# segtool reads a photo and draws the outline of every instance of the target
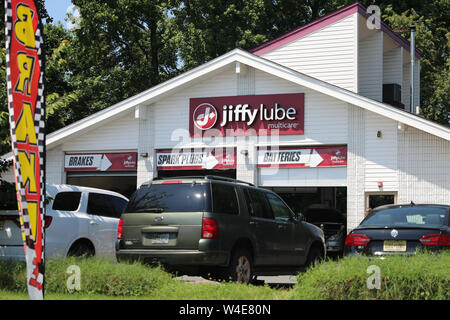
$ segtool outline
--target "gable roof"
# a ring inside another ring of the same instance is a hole
[[[358,2],[356,2],[324,16],[305,25],[291,31],[274,39],[264,43],[248,51],[256,55],[262,55],[278,48],[282,46],[312,33],[347,17],[355,13],[361,14],[364,18],[368,19],[371,15],[367,13],[367,9],[363,5]],[[410,51],[410,43],[405,39],[396,33],[385,23],[381,20],[381,30],[384,32],[397,43],[408,51]],[[418,49],[415,50],[416,58],[420,59],[420,52]]]
[[[278,77],[354,105],[391,119],[450,141],[450,129],[411,113],[371,99],[291,69],[250,53],[241,49],[235,49],[204,64],[132,97],[54,132],[48,135],[46,139],[47,148],[57,145],[76,135],[97,127],[101,124],[119,117],[139,105],[144,104],[148,105],[157,101],[168,94],[201,79],[211,73],[219,71],[223,68],[237,62],[263,71]]]

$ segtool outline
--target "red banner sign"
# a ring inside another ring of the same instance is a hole
[[[123,152],[121,153],[89,153],[65,154],[65,171],[70,171],[137,171],[137,152]]]
[[[261,168],[274,167],[281,168],[304,167],[343,167],[347,166],[347,146],[335,146],[331,147],[321,147],[295,148],[272,150],[258,150],[258,167]]]
[[[231,150],[203,150],[198,152],[192,151],[158,151],[156,157],[158,170],[201,170],[224,169],[236,169],[236,154],[234,149]]]
[[[190,98],[190,133],[191,137],[201,137],[205,135],[212,136],[223,136],[280,135],[295,135],[304,134],[304,93],[290,94],[254,95],[202,98]]]
[[[44,168],[45,142],[45,117],[42,52],[42,30],[37,9],[33,0],[6,0],[6,40],[8,97],[11,133],[16,185],[24,240],[25,255],[27,263],[27,282],[30,299],[43,299],[44,279],[44,206],[45,184]]]

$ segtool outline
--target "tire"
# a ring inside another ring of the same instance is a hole
[[[308,269],[319,263],[323,260],[324,256],[323,258],[322,250],[319,247],[315,246],[313,247],[311,247],[310,252],[309,252],[306,264],[306,268]]]
[[[249,284],[253,278],[253,262],[251,254],[249,250],[245,248],[239,248],[233,252],[231,257],[230,264],[226,271],[226,279],[234,282]]]
[[[93,247],[90,243],[84,242],[80,242],[73,244],[71,248],[69,249],[68,256],[75,257],[79,257],[84,258],[91,257],[95,255],[95,252]]]

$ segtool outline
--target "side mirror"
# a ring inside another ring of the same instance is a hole
[[[297,221],[302,222],[300,221],[305,221],[305,218],[303,214],[299,212],[300,213],[296,213],[296,215]]]

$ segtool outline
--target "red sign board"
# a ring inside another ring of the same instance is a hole
[[[5,0],[5,28],[6,63],[9,115],[17,194],[21,218],[21,227],[27,265],[27,282],[28,292],[31,299],[44,299],[44,273],[45,267],[44,226],[45,208],[44,204],[45,188],[44,160],[45,152],[45,109],[44,92],[43,35],[38,10],[33,0]]]
[[[122,153],[88,153],[66,154],[65,157],[65,171],[107,171],[109,172],[114,171],[137,171],[137,152],[124,152]]]
[[[212,136],[241,136],[264,135],[295,135],[304,134],[304,93],[289,94],[253,95],[200,98],[190,98],[190,133],[191,137],[201,137],[205,135]]]
[[[156,156],[157,166],[158,170],[201,170],[224,169],[236,169],[236,156],[235,149],[228,150],[224,149],[218,150],[186,151],[158,151]]]
[[[334,146],[330,147],[315,147],[295,148],[271,150],[258,150],[258,167],[261,168],[274,167],[281,168],[304,167],[343,167],[347,166],[347,146]]]

